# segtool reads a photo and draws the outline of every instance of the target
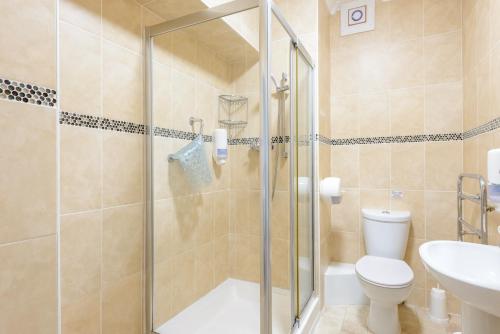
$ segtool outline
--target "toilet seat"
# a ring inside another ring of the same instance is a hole
[[[403,261],[395,259],[367,255],[362,258],[356,263],[355,268],[358,277],[369,283],[382,287],[389,288],[394,288],[394,289],[407,287],[412,284],[414,277],[412,269]]]

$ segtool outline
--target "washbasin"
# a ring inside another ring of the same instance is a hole
[[[472,319],[464,319],[468,325],[475,326],[477,322],[482,323],[489,323],[496,326],[500,323],[500,247],[456,241],[429,241],[420,246],[419,253],[426,269],[443,287],[457,297],[463,302],[463,316]],[[495,333],[498,333],[500,327],[496,327]]]

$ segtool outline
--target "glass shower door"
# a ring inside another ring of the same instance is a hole
[[[296,295],[296,315],[299,319],[314,290],[314,224],[313,210],[314,200],[314,191],[313,186],[314,182],[313,155],[314,134],[313,123],[313,68],[299,48],[294,48],[291,53],[294,54],[295,98],[294,133],[294,173],[295,199],[294,203],[295,239],[295,259]]]

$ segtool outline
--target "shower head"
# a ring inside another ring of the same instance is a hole
[[[273,74],[270,75],[271,79],[273,82],[275,86],[276,90],[276,92],[281,92],[285,91],[289,89],[289,87],[287,84],[287,75],[284,71],[282,74],[281,82],[280,80],[280,85],[278,85],[277,81]]]

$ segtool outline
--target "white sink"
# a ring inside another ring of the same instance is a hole
[[[500,322],[500,247],[472,243],[453,241],[430,241],[420,246],[419,253],[425,267],[442,286],[463,301],[464,332],[488,333],[489,329],[482,327],[480,332],[478,326],[485,322],[488,328],[492,326],[493,333],[498,333]]]

